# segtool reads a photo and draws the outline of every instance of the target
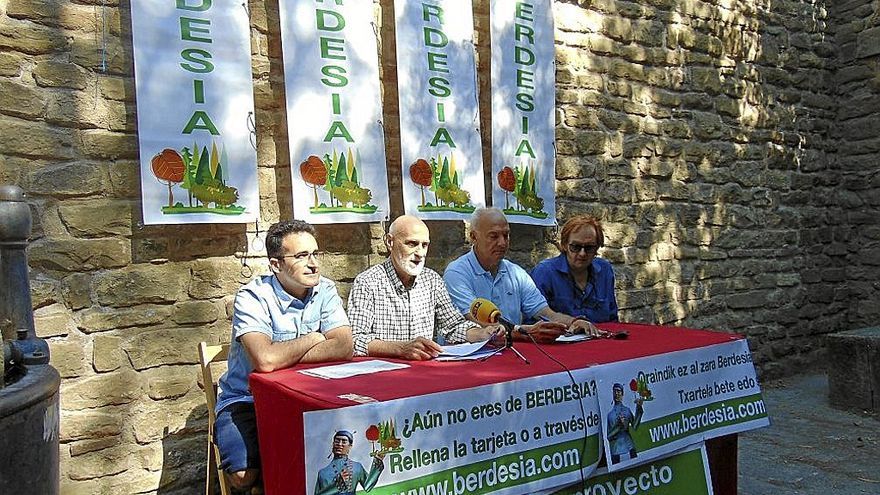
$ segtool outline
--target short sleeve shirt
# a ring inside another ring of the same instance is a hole
[[[234,402],[254,402],[248,386],[248,378],[253,368],[246,351],[240,342],[241,336],[253,332],[262,333],[275,342],[292,340],[309,333],[318,331],[324,333],[336,328],[350,325],[334,283],[328,279],[321,277],[317,286],[311,289],[305,299],[301,300],[286,292],[274,275],[266,275],[253,280],[238,291],[234,303],[232,341],[230,347],[227,372],[222,375],[218,383],[217,413]]]
[[[495,277],[481,266],[473,250],[472,250],[448,264],[444,274],[444,280],[454,303],[460,312],[467,314],[471,304],[477,298],[485,298],[497,305],[505,318],[515,324],[522,323],[524,319],[530,319],[548,305],[544,297],[537,288],[533,280],[523,268],[508,260],[502,259]]]

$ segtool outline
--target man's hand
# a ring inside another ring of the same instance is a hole
[[[539,343],[553,343],[558,337],[566,332],[567,328],[564,324],[552,321],[543,321],[530,325],[523,325],[519,328]]]
[[[574,334],[583,333],[591,337],[610,337],[611,333],[597,328],[597,327],[587,320],[581,319],[574,319],[568,328],[567,333]]]
[[[398,358],[410,360],[427,360],[432,359],[439,355],[442,349],[436,342],[423,337],[418,337],[410,341],[400,342],[396,342],[397,350],[396,354]]]
[[[607,338],[614,335],[610,332],[599,329],[589,321],[583,317],[574,317],[553,311],[548,307],[544,307],[538,314],[538,316],[551,321],[566,323],[566,333],[572,335],[582,333],[592,338],[599,337]]]
[[[474,341],[481,341],[490,340],[492,345],[497,346],[504,346],[506,342],[505,330],[502,324],[490,324],[480,327],[476,327],[475,334],[479,337]]]
[[[489,340],[491,345],[500,347],[505,345],[505,331],[502,325],[498,324],[490,324],[485,326],[475,326],[468,329],[466,336],[466,340],[471,343]]]

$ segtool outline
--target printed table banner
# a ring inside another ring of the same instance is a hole
[[[491,66],[492,96],[492,204],[502,209],[510,222],[537,225],[555,225],[555,67],[554,28],[551,0],[492,0],[490,8],[492,62]]]
[[[468,389],[305,413],[303,422],[306,459],[306,491],[310,494],[352,493],[363,489],[375,495],[410,493],[467,494],[525,494],[570,484],[589,476],[594,470],[600,458],[600,418],[596,396],[596,383],[589,376],[589,369],[575,371],[573,381],[566,372]],[[333,442],[338,431],[348,432],[353,440],[350,453]]]
[[[134,55],[143,216],[144,224],[244,223],[257,221],[259,209],[256,152],[252,135],[254,110],[251,67],[249,18],[240,1],[229,0],[181,0],[176,2],[140,1],[131,2],[133,49]]]
[[[473,37],[472,4],[470,0],[423,0],[418,2],[395,0],[397,62],[403,191],[405,212],[427,219],[464,219],[485,202]]]
[[[603,442],[610,470],[614,471],[662,456],[682,447],[711,438],[770,425],[746,339],[740,339],[724,344],[607,364],[597,368],[599,406],[603,420]]]
[[[571,485],[560,490],[552,491],[553,495],[683,495],[713,495],[711,477],[704,443],[692,445],[670,456],[615,472],[609,472],[604,468],[599,468],[593,476],[582,483]]]
[[[378,66],[377,38],[372,2],[279,1],[283,53],[294,216],[314,224],[368,222],[387,219],[389,215],[388,190]]]

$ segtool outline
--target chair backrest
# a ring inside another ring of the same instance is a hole
[[[221,495],[227,495],[231,493],[229,485],[223,472],[218,465],[219,451],[213,441],[214,425],[216,418],[215,410],[217,393],[217,380],[223,373],[219,370],[225,367],[229,349],[229,344],[217,345],[208,345],[204,342],[200,342],[198,346],[199,359],[202,376],[202,382],[205,392],[207,406],[208,422],[207,465],[205,495],[214,495],[214,480],[218,482]]]
[[[214,410],[216,405],[217,387],[217,381],[222,373],[218,370],[225,365],[228,356],[229,348],[229,344],[215,345],[209,345],[204,342],[200,342],[198,347],[203,383],[205,389],[208,412],[212,423],[215,418]],[[216,368],[218,373],[213,373]]]

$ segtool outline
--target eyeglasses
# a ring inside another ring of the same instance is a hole
[[[599,247],[597,244],[589,244],[591,245],[572,243],[568,243],[568,249],[572,254],[576,254],[582,251],[586,253],[594,253],[598,251]]]
[[[317,262],[321,262],[324,254],[324,251],[317,251],[310,252],[306,252],[306,251],[294,254],[283,255],[278,257],[278,259],[292,258],[294,261],[294,263],[304,262],[310,258]]]

